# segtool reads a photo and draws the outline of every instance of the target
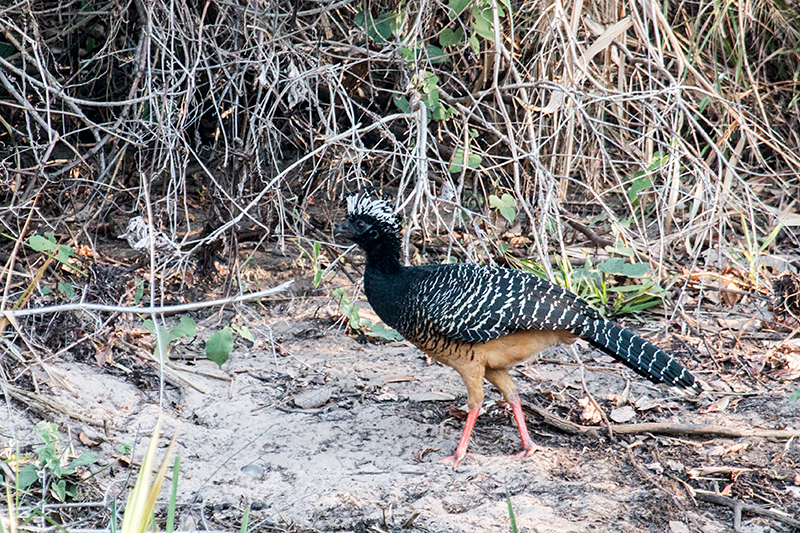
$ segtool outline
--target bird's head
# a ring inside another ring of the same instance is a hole
[[[347,211],[347,220],[335,229],[335,235],[340,235],[359,245],[364,250],[374,249],[389,240],[399,240],[400,228],[400,219],[393,213],[393,209],[389,199],[373,197],[369,192],[358,192],[346,197]]]

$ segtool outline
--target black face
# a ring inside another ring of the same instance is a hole
[[[363,217],[359,216],[347,220],[335,229],[334,235],[339,235],[357,244],[363,245],[378,237],[378,231],[372,228],[375,226]]]

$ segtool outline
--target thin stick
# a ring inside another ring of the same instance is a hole
[[[165,314],[182,312],[232,303],[237,303],[257,299],[284,291],[295,281],[290,280],[278,286],[270,289],[228,298],[168,306],[133,307],[127,306],[116,306],[88,303],[77,303],[3,312],[14,317],[47,314],[72,311],[98,311],[147,314],[156,313],[161,313]]]
[[[702,491],[696,491],[694,496],[698,500],[728,507],[734,511],[734,530],[739,531],[741,527],[736,527],[737,522],[740,526],[741,520],[741,513],[744,511],[752,513],[756,515],[767,517],[796,528],[800,528],[800,521],[764,507],[752,504],[745,503],[740,500],[733,498],[729,498],[718,494]]]
[[[789,439],[800,437],[800,430],[776,430],[749,428],[735,428],[723,426],[711,425],[678,424],[660,423],[636,423],[632,424],[611,425],[610,429],[618,435],[623,434],[631,435],[642,434],[705,436],[714,436],[734,438],[749,437]],[[567,433],[585,435],[596,436],[601,428],[594,426],[585,426],[566,420],[535,405],[526,405],[525,407],[530,409],[543,418],[546,423]]]

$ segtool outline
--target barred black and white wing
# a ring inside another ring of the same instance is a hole
[[[486,342],[520,330],[568,330],[577,335],[586,337],[591,344],[619,360],[648,379],[677,387],[699,391],[700,387],[690,373],[667,353],[626,329],[606,320],[594,309],[574,294],[537,276],[507,269],[485,267],[469,264],[453,264],[419,268],[417,280],[412,284],[405,300],[397,328],[408,338],[431,332],[466,342]]]

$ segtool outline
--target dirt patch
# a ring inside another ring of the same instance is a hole
[[[405,342],[385,344],[359,342],[333,323],[336,307],[328,298],[296,294],[257,314],[251,307],[198,319],[201,340],[231,321],[248,325],[257,340],[252,344],[241,340],[222,370],[207,360],[191,358],[200,350],[198,341],[176,347],[172,353],[184,359],[161,395],[156,369],[115,348],[116,364],[99,367],[90,356],[49,362],[60,379],[42,379],[42,393],[97,424],[62,418],[76,452],[98,450],[104,464],[113,464],[120,444],[137,444],[135,457],[142,457],[142,437],[152,430],[162,398],[166,432],[178,428],[177,453],[182,457],[179,492],[181,528],[237,528],[244,507],[252,506],[251,522],[258,531],[510,531],[508,493],[519,529],[532,532],[619,532],[680,530],[680,522],[693,531],[730,531],[732,516],[728,509],[692,501],[686,488],[716,490],[797,514],[798,451],[793,441],[758,439],[688,438],[645,435],[616,438],[566,435],[528,415],[533,439],[545,449],[527,458],[512,457],[521,444],[509,409],[497,402],[499,394],[487,385],[487,402],[473,434],[469,457],[455,470],[437,460],[453,452],[464,425],[452,408],[466,403],[466,388],[453,370],[427,361],[421,352]],[[800,405],[786,401],[790,383],[772,391],[734,395],[724,409],[709,409],[712,399],[692,403],[641,380],[580,345],[589,390],[607,412],[623,398],[637,406],[633,422],[651,421],[770,428],[797,427]],[[541,357],[559,364],[528,363],[513,373],[525,405],[533,403],[580,423],[581,373],[571,354],[557,347]],[[31,427],[41,417],[14,400],[5,410],[4,431],[31,445]],[[132,481],[131,469],[115,466],[94,478],[106,500],[126,493]],[[782,530],[775,522],[745,514],[745,525],[752,531]],[[89,449],[75,438],[82,431],[101,444]],[[689,475],[693,468],[727,467],[715,473]]]

